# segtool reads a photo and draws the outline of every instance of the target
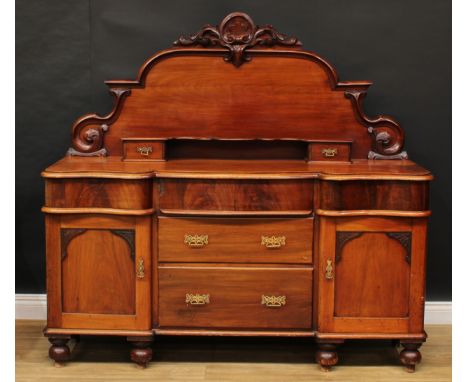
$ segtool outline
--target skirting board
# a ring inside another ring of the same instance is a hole
[[[23,319],[46,320],[47,312],[47,302],[45,294],[15,294],[16,308],[16,319]],[[426,301],[425,318],[425,324],[435,324],[446,325],[452,323],[452,301]]]

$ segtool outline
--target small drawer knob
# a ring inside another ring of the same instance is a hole
[[[141,155],[143,156],[147,156],[151,153],[153,152],[152,146],[144,146],[142,147],[137,147],[136,151]]]
[[[338,149],[336,148],[326,148],[322,150],[322,156],[326,158],[330,158],[334,157],[338,155]]]

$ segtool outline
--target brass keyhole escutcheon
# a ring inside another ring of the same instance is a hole
[[[333,269],[332,260],[328,259],[325,271],[325,278],[328,280],[332,280],[334,276],[333,273]]]
[[[144,262],[143,258],[140,258],[138,261],[136,276],[141,279],[145,277],[145,273]]]

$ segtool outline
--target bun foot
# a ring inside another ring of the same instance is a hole
[[[337,364],[338,360],[338,355],[336,349],[336,344],[330,343],[319,343],[315,358],[316,358],[316,362],[320,365],[320,370],[327,372],[331,371],[331,367]]]
[[[128,337],[127,340],[132,344],[132,348],[130,352],[130,357],[132,361],[136,363],[137,368],[143,369],[147,367],[149,363],[152,359],[152,350],[151,346],[153,339],[152,337]]]
[[[418,350],[422,343],[410,343],[400,342],[404,349],[400,353],[400,360],[404,366],[406,371],[410,373],[414,373],[417,364],[420,363],[422,357]]]
[[[48,340],[52,344],[49,350],[49,357],[56,362],[54,362],[54,367],[60,367],[64,366],[65,362],[70,361],[70,350],[66,343],[70,340],[70,336],[57,336],[55,337],[49,337]]]

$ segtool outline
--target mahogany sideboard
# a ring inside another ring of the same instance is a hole
[[[161,335],[252,336],[309,337],[317,343],[316,362],[326,371],[338,362],[337,345],[349,339],[390,339],[401,346],[400,360],[409,372],[422,359],[418,349],[426,338],[424,327],[426,240],[430,172],[410,161],[404,147],[404,131],[390,116],[368,117],[361,106],[371,81],[341,81],[328,61],[302,48],[299,39],[281,34],[270,25],[256,26],[245,13],[231,13],[218,26],[207,25],[194,35],[177,39],[172,48],[158,52],[143,64],[136,79],[107,81],[116,104],[108,115],[87,114],[76,121],[72,128],[72,146],[65,157],[44,171],[45,189],[48,320],[44,333],[52,344],[48,355],[59,364],[71,358],[67,341],[82,334],[125,336],[132,345],[130,358],[143,368],[151,361],[153,337]]]

